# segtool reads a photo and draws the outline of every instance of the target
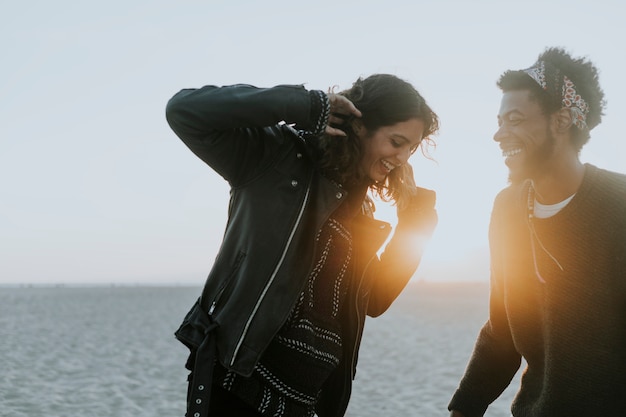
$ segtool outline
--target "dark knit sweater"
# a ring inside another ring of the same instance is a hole
[[[537,234],[533,251],[527,213],[528,184],[512,186],[502,191],[496,199],[490,225],[491,269],[490,318],[481,330],[465,374],[448,407],[471,417],[482,416],[490,403],[496,399],[508,385],[524,358],[527,363],[518,392],[511,408],[514,417],[599,417],[626,415],[626,176],[586,165],[585,175],[581,186],[569,204],[553,217],[532,220]],[[545,284],[541,282],[535,269],[534,259]]]

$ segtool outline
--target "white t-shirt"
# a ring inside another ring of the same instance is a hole
[[[573,198],[575,194],[558,203],[550,205],[546,205],[539,203],[535,198],[534,207],[534,217],[539,218],[548,218],[555,215],[567,205]]]

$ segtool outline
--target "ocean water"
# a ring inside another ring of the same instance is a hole
[[[173,332],[181,318],[198,294],[198,288],[104,287],[78,288],[0,288],[0,356],[2,360],[0,386],[0,415],[4,417],[71,417],[184,416],[186,371],[183,366],[187,349],[173,338]]]
[[[126,286],[94,287],[0,287],[0,417],[180,417],[184,415],[187,371],[183,368],[188,351],[172,334],[201,290],[195,287],[134,287]],[[411,284],[390,310],[381,317],[367,321],[348,417],[415,416],[445,416],[447,403],[463,371],[479,328],[486,316],[486,284]],[[506,416],[514,390],[508,390],[487,412],[490,417]]]

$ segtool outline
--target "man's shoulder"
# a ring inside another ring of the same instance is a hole
[[[595,177],[595,181],[603,187],[615,193],[622,194],[626,199],[626,174],[619,172],[597,167],[590,164],[586,164],[587,170]]]
[[[599,175],[610,178],[618,182],[625,183],[626,183],[626,173],[623,173],[607,169],[601,168],[597,168],[596,166],[597,171],[601,174]]]
[[[528,184],[524,182],[525,183],[512,184],[501,190],[496,196],[494,200],[491,215],[491,220],[492,224],[504,222],[508,223],[515,220],[524,219],[525,217],[526,204],[528,193]]]
[[[508,185],[507,187],[499,191],[495,198],[494,202],[494,206],[509,205],[516,205],[523,201],[524,197],[528,191],[529,183],[527,182],[523,182],[521,183],[516,183]]]

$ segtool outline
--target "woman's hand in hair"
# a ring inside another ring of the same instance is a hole
[[[362,117],[361,113],[349,99],[339,94],[329,93],[328,95],[330,106],[330,113],[327,125],[325,129],[325,133],[332,136],[346,136],[345,129],[354,117]]]

